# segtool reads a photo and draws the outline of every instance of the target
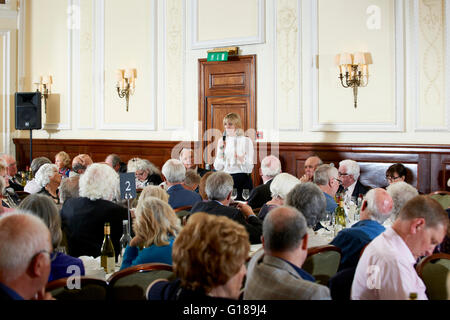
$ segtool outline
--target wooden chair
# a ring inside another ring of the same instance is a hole
[[[77,278],[64,278],[55,280],[48,283],[46,287],[46,292],[50,292],[55,299],[65,301],[107,300],[108,285],[105,280],[84,276]]]
[[[22,200],[27,197],[30,193],[23,191],[15,191],[18,196],[20,200]]]
[[[114,273],[110,277],[107,281],[109,289],[109,298],[113,300],[146,300],[145,293],[150,283],[157,279],[164,279],[173,280],[175,277],[173,271],[172,266],[160,263],[149,263],[147,264],[143,264],[130,267]]]
[[[444,209],[450,208],[450,192],[448,191],[435,191],[428,194],[430,197],[436,200],[441,204]]]
[[[329,279],[337,273],[339,267],[341,256],[341,249],[333,245],[325,245],[323,246],[312,247],[308,249],[308,254],[306,259],[302,267],[306,271],[315,277],[317,283],[328,286]]]
[[[258,216],[261,209],[261,207],[257,208],[252,209],[255,215]]]
[[[422,279],[426,286],[426,291],[427,295],[430,300],[447,300],[450,296],[449,289],[446,284],[448,275],[450,272],[450,254],[442,253],[436,253],[422,259],[416,266],[416,270],[418,274]]]
[[[192,209],[192,206],[183,206],[175,209],[174,210],[176,214],[180,220],[182,225],[184,226],[185,225],[190,214],[190,210]]]

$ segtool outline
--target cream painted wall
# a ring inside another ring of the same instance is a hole
[[[49,103],[51,110],[47,120],[54,126],[32,133],[35,138],[114,139],[147,140],[197,140],[198,124],[198,58],[205,58],[207,49],[193,49],[194,40],[222,41],[224,36],[229,38],[260,34],[265,35],[260,43],[239,46],[241,55],[257,54],[257,129],[264,132],[264,141],[305,142],[341,142],[445,144],[450,143],[449,124],[440,119],[449,114],[448,79],[441,77],[434,82],[447,98],[427,106],[417,98],[417,92],[425,93],[427,82],[413,70],[427,65],[424,34],[418,47],[414,41],[415,30],[426,17],[417,11],[424,5],[416,1],[362,0],[281,0],[251,1],[235,10],[220,10],[210,4],[214,1],[156,0],[151,1],[85,0],[37,0],[22,0],[26,5],[27,18],[23,32],[25,46],[23,64],[18,66],[24,70],[24,89],[34,90],[30,80],[36,75],[50,73],[54,76],[53,92],[59,103]],[[354,111],[351,90],[338,87],[336,68],[333,64],[334,54],[343,51],[370,50],[375,63],[371,67],[371,79],[368,87],[360,89],[359,106]],[[130,112],[125,112],[125,99],[119,99],[115,90],[114,70],[121,67],[136,67],[138,71],[135,94],[130,98]],[[446,11],[439,23],[442,30],[437,46],[443,65],[448,66],[449,51],[443,42],[448,33],[448,0],[432,0],[447,4]],[[395,46],[398,35],[403,38],[404,52],[399,59],[405,70],[396,76],[405,87],[396,91],[395,66],[391,56],[399,52]],[[209,18],[217,14],[218,10],[229,22],[254,21],[237,34],[233,28],[226,29]],[[365,27],[372,14],[365,11],[371,4],[380,7],[381,29],[369,30]],[[79,12],[79,28],[69,27],[75,12]],[[28,138],[28,133],[11,129],[13,136]],[[254,26],[260,18],[264,29],[255,31]],[[396,35],[396,23],[399,17],[404,19]],[[318,70],[313,63],[316,53],[320,62]],[[264,10],[259,10],[257,3],[264,3]],[[440,117],[430,117],[429,109]],[[194,15],[193,6],[196,2],[198,11]],[[194,26],[201,26],[196,35]],[[349,13],[351,18],[339,19]],[[329,126],[320,128],[322,122]],[[0,25],[6,19],[0,17]],[[399,97],[402,104],[396,106]]]

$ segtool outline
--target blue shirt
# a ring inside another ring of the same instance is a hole
[[[338,205],[337,204],[334,198],[332,197],[328,194],[324,192],[323,192],[325,196],[326,202],[326,211],[331,213],[335,213],[334,212]]]
[[[371,241],[380,234],[385,231],[385,227],[376,221],[372,220],[361,220],[353,225],[351,228],[341,230],[336,237],[329,243],[336,246],[341,249],[341,261],[339,270],[351,267],[356,267],[359,260],[361,250]]]
[[[316,280],[315,279],[313,276],[304,270],[298,267],[290,262],[286,260],[282,259],[282,260],[286,262],[294,268],[294,269],[303,280],[305,280],[310,281],[315,283]]]
[[[25,299],[16,292],[12,289],[1,283],[0,284],[0,291],[2,291],[13,300],[23,300]]]
[[[74,257],[58,252],[52,254],[57,256],[54,259],[51,264],[51,273],[50,271],[48,282],[55,280],[72,276],[77,275],[84,276],[85,272],[84,265],[81,259]]]
[[[154,244],[148,247],[141,250],[137,247],[132,247],[128,246],[125,250],[123,259],[120,271],[128,267],[148,263],[164,263],[172,266],[172,248],[175,237],[170,237],[169,240],[170,241],[168,245],[158,246]]]

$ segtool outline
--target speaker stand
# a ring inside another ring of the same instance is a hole
[[[32,129],[30,129],[30,167],[31,169],[31,164],[33,159],[32,156]]]

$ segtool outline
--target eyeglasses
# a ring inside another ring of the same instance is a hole
[[[341,176],[348,176],[349,174],[348,173],[344,173],[338,172],[338,175]]]
[[[55,261],[55,260],[57,256],[57,254],[49,252],[50,251],[45,250],[41,250],[39,251],[34,255],[33,256],[31,259],[32,260],[40,254],[43,253],[47,253],[49,256],[51,262]]]
[[[396,177],[392,176],[386,176],[386,179],[389,181],[397,181],[395,180],[402,178],[399,176]]]
[[[342,184],[342,180],[332,177],[340,184]]]

